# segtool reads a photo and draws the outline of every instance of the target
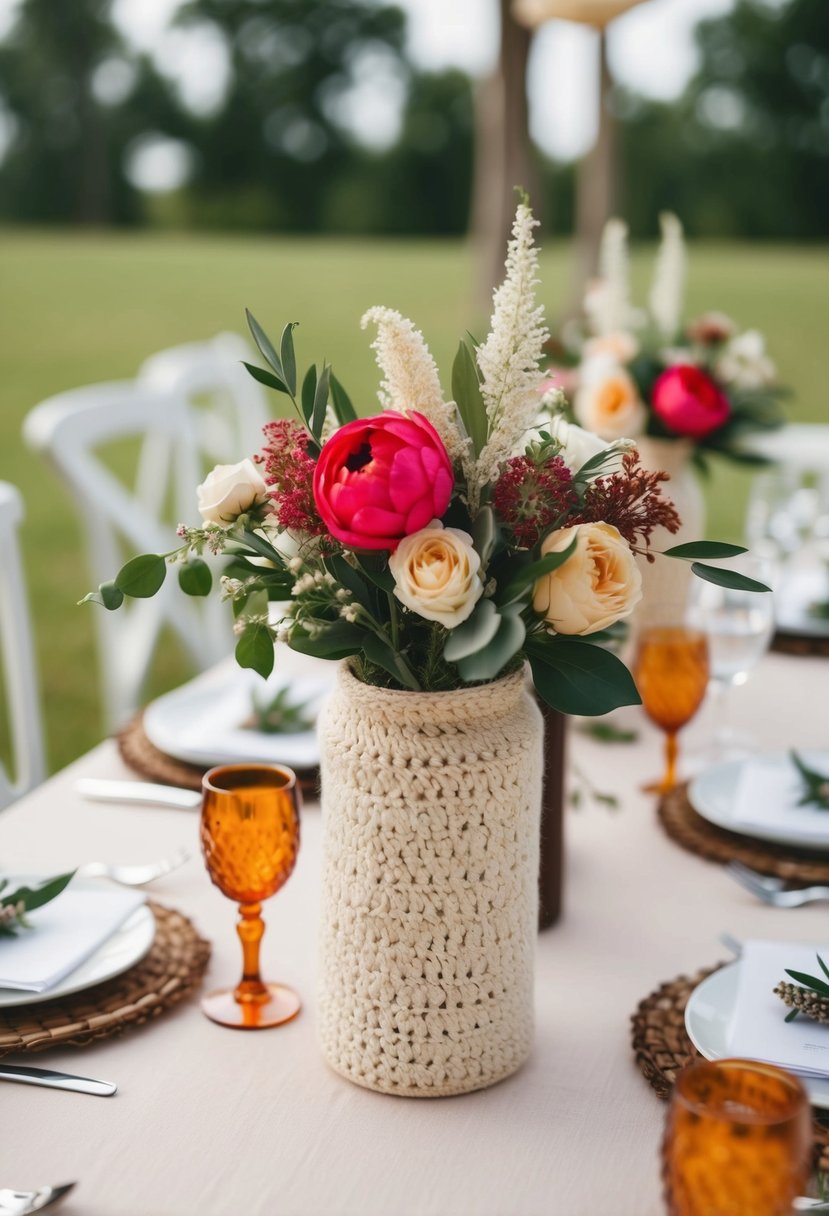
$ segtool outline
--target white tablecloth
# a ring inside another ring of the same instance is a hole
[[[492,1089],[456,1099],[406,1100],[365,1092],[330,1073],[317,1051],[314,1030],[315,947],[321,828],[317,806],[304,810],[300,859],[290,883],[266,906],[265,974],[296,986],[305,1006],[294,1024],[255,1034],[225,1030],[206,1021],[194,999],[122,1038],[26,1058],[28,1062],[115,1080],[119,1093],[106,1099],[10,1084],[0,1084],[0,1186],[27,1188],[77,1178],[76,1196],[61,1209],[68,1216],[571,1216],[656,1216],[661,1210],[657,1155],[665,1109],[638,1072],[629,1046],[629,1018],[639,999],[663,980],[726,957],[717,935],[724,929],[739,937],[826,939],[826,907],[784,912],[761,906],[732,883],[720,869],[680,850],[664,836],[639,785],[659,768],[659,738],[633,711],[626,711],[642,730],[637,745],[598,744],[573,731],[573,756],[599,787],[621,795],[616,813],[592,805],[568,814],[567,905],[563,923],[539,937],[537,965],[537,1035],[533,1056],[519,1074]],[[198,856],[197,813],[85,803],[72,790],[78,775],[129,776],[112,743],[105,743],[0,816],[2,869],[55,871],[91,859],[146,861],[185,845],[194,855],[186,867],[154,886],[155,897],[185,911],[215,946],[207,984],[235,983],[241,963],[232,905],[209,883]],[[828,662],[769,655],[735,698],[735,718],[770,746],[827,746]]]

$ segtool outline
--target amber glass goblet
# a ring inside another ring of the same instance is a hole
[[[301,1003],[295,991],[281,984],[265,983],[260,976],[259,949],[265,926],[261,916],[261,902],[279,891],[294,869],[299,845],[299,797],[295,775],[290,769],[271,765],[242,764],[214,767],[204,775],[201,826],[202,850],[210,878],[223,894],[239,904],[238,932],[243,952],[243,975],[237,987],[211,992],[202,1001],[202,1009],[209,1018],[223,1025],[243,1029],[259,1029],[280,1025],[297,1016]]]
[[[706,636],[701,630],[688,627],[685,623],[647,624],[639,634],[633,674],[647,716],[665,732],[666,769],[662,780],[646,788],[652,792],[665,793],[673,789],[677,782],[678,733],[695,715],[703,701],[709,681],[709,656]]]
[[[794,1198],[804,1193],[809,1176],[812,1140],[810,1107],[804,1088],[795,1077],[773,1066],[735,1058],[715,1062],[701,1061],[688,1066],[677,1079],[667,1120],[663,1151],[663,1180],[668,1216],[791,1216]]]

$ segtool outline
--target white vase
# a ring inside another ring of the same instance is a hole
[[[643,466],[649,471],[665,471],[671,479],[663,485],[664,494],[673,501],[681,520],[680,531],[672,534],[662,527],[655,529],[650,540],[653,552],[663,551],[675,545],[705,538],[705,500],[691,461],[693,446],[691,442],[643,438],[637,444]],[[637,558],[643,581],[643,598],[635,617],[637,625],[673,613],[680,616],[687,602],[691,575],[690,564],[657,556],[653,563],[641,557]]]
[[[538,925],[539,828],[543,754],[543,719],[521,672],[489,684],[443,693],[390,691],[360,683],[345,665],[319,720],[324,836],[323,894],[318,1028],[323,1055],[336,1071],[353,1082],[384,1093],[429,1097],[464,1093],[493,1084],[517,1070],[530,1052],[533,1029],[533,974]]]

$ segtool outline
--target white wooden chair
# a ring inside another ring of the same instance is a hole
[[[174,531],[176,522],[197,522],[195,488],[203,478],[205,466],[199,421],[184,396],[150,389],[143,384],[129,381],[99,384],[66,392],[41,403],[26,417],[23,430],[27,442],[50,460],[72,493],[80,512],[93,586],[112,578],[130,555],[146,552],[166,553],[177,546]],[[91,604],[97,625],[104,709],[108,729],[118,729],[141,704],[144,683],[164,627],[171,629],[198,671],[231,651],[233,641],[229,615],[215,596],[194,600],[181,593],[172,570],[160,592],[150,600],[128,601],[114,613]],[[134,488],[117,477],[99,451],[104,445],[129,438],[141,442]]]
[[[33,643],[18,540],[18,526],[23,516],[22,500],[17,490],[6,482],[0,482],[0,649],[2,653],[14,779],[0,766],[0,808],[6,805],[41,782],[45,776],[45,759]]]
[[[221,333],[206,341],[186,344],[164,350],[149,357],[139,368],[138,382],[151,390],[184,397],[199,418],[199,438],[203,453],[216,463],[232,463],[258,450],[262,444],[262,428],[270,417],[267,394],[243,367],[243,362],[261,362],[260,358],[237,333]]]

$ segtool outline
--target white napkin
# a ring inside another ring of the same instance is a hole
[[[735,796],[734,819],[744,829],[759,828],[790,829],[792,840],[802,835],[814,838],[824,836],[829,845],[829,811],[823,811],[813,806],[797,806],[805,786],[790,757],[778,758],[747,760],[742,769]],[[819,772],[826,772],[829,780],[829,754],[804,752],[800,753],[806,764]]]
[[[829,1077],[829,1026],[799,1016],[790,1023],[784,1022],[788,1009],[772,989],[781,981],[794,982],[786,973],[787,968],[823,978],[816,953],[829,965],[829,945],[777,942],[751,940],[744,943],[740,962],[738,989],[728,1039],[729,1054],[778,1065],[806,1077]]]
[[[107,940],[145,900],[145,895],[136,891],[88,886],[75,887],[74,882],[51,902],[26,915],[32,929],[20,929],[14,937],[0,937],[0,987],[29,992],[46,992],[74,970]],[[36,885],[37,879],[26,878],[19,881],[13,878],[8,889],[13,891],[18,884]]]

